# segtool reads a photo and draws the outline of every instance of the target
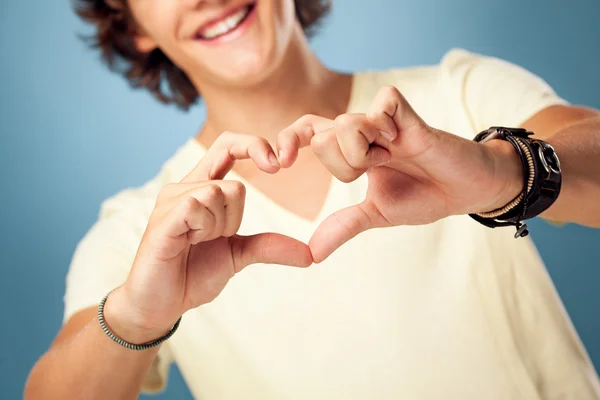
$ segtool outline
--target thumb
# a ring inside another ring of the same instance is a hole
[[[236,235],[232,238],[232,253],[236,272],[249,265],[258,263],[273,264],[277,264],[300,267],[307,267],[311,265],[313,261],[310,251],[307,245],[297,240],[284,235],[273,233],[263,233],[249,236]]]
[[[309,242],[309,246],[314,262],[318,263],[324,260],[337,249],[360,233],[365,231],[373,227],[372,220],[362,204],[358,204],[338,211],[326,218],[319,226],[314,233]]]
[[[370,146],[369,150],[368,150],[365,164],[370,168],[372,167],[381,166],[391,163],[391,156],[390,152],[386,149],[382,147],[378,146]]]

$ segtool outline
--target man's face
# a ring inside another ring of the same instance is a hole
[[[158,47],[196,83],[202,86],[203,81],[223,85],[245,85],[254,83],[262,79],[281,61],[297,23],[293,0],[127,0],[141,32],[136,41],[138,48],[143,51],[149,51]]]

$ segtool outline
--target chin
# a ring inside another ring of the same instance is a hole
[[[220,70],[220,77],[231,84],[242,87],[247,86],[255,86],[267,80],[273,75],[273,71],[276,70],[281,61],[269,54],[249,54],[244,57],[238,57],[227,66]]]

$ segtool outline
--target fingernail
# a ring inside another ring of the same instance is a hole
[[[270,153],[268,157],[269,160],[272,165],[275,166],[279,167],[280,165],[278,161],[276,156],[272,153]]]
[[[284,154],[284,153],[283,149],[279,149],[278,151],[278,155],[279,159],[283,159],[282,158]]]
[[[379,131],[381,135],[385,137],[387,140],[391,142],[393,140],[392,136],[388,133],[383,131]]]

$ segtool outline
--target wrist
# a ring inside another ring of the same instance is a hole
[[[520,195],[524,189],[524,175],[523,166],[521,161],[513,146],[508,142],[504,140],[491,140],[482,144],[483,148],[488,152],[493,164],[493,170],[492,187],[490,191],[491,195],[489,202],[477,212],[487,212],[499,209],[505,206]]]
[[[148,323],[141,317],[141,313],[135,311],[135,307],[128,297],[122,286],[110,293],[104,306],[104,316],[105,322],[109,329],[119,338],[127,342],[135,344],[142,344],[150,342],[163,336],[171,330],[172,326],[159,327],[155,327]]]

